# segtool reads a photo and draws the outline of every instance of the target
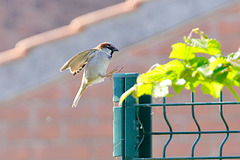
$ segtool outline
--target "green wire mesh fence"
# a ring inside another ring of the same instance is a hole
[[[240,134],[240,130],[230,130],[229,125],[225,119],[223,112],[223,107],[226,105],[234,105],[239,107],[240,102],[223,102],[222,93],[221,94],[218,102],[194,102],[194,93],[191,93],[191,102],[181,103],[167,103],[165,98],[163,98],[163,102],[159,104],[151,104],[151,96],[144,96],[139,99],[139,104],[136,104],[135,99],[131,96],[127,97],[122,106],[118,106],[118,102],[121,95],[123,93],[131,87],[136,83],[137,73],[126,73],[124,74],[114,74],[114,96],[113,100],[115,103],[113,108],[114,114],[114,139],[113,137],[114,145],[114,157],[121,157],[122,160],[161,160],[182,159],[180,160],[189,159],[220,159],[218,160],[227,159],[240,159],[240,147],[239,150],[239,155],[229,156],[223,156],[223,148],[228,139],[231,134]],[[167,108],[175,106],[187,106],[191,108],[191,117],[197,129],[196,131],[173,131],[172,124],[169,122],[167,114]],[[219,112],[221,119],[222,123],[224,124],[225,130],[204,130],[203,132],[196,117],[195,108],[199,106],[211,106],[209,105],[219,106]],[[191,147],[190,155],[187,157],[167,157],[166,154],[168,147],[172,140],[175,135],[197,135],[197,136]],[[215,135],[220,134],[226,135],[225,136],[220,145],[215,147],[218,148],[219,152],[218,156],[195,156],[195,149],[198,143],[201,139],[201,135]],[[167,132],[152,132],[152,115],[151,115],[153,107],[161,107],[163,115],[164,120],[168,127],[169,131]],[[152,158],[152,136],[160,136],[162,135],[168,135],[168,139],[164,145],[162,151],[162,157],[158,158]]]

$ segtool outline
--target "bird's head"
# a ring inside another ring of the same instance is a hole
[[[97,48],[95,49],[104,50],[110,53],[111,57],[114,51],[119,51],[115,46],[110,43],[106,42],[100,44],[96,47]]]

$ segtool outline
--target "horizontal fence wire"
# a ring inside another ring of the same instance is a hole
[[[205,106],[210,105],[235,105],[240,104],[240,102],[188,102],[184,103],[169,103],[163,104],[165,103],[153,104],[135,104],[136,107],[153,107],[168,106],[182,106],[201,105]]]
[[[171,132],[146,132],[142,134],[149,135],[168,135],[172,134],[172,135],[176,134],[180,135],[178,134],[217,134],[232,133],[240,133],[240,130],[231,130],[227,131],[185,131],[173,132],[175,131]]]
[[[170,160],[174,159],[178,160],[191,159],[220,159],[218,160],[227,159],[240,159],[240,153],[239,151],[239,156],[223,156],[223,148],[228,139],[230,134],[239,134],[240,130],[230,130],[227,122],[225,119],[223,111],[223,106],[226,105],[235,105],[240,104],[240,102],[223,102],[222,99],[222,91],[220,94],[219,102],[195,102],[194,99],[194,93],[191,93],[191,102],[183,103],[166,103],[166,99],[164,97],[163,99],[163,103],[157,104],[137,104],[134,106],[139,107],[162,107],[164,120],[168,127],[169,131],[167,132],[144,132],[141,134],[146,135],[169,135],[169,137],[167,141],[163,147],[163,153],[162,158],[134,158],[134,160]],[[197,131],[173,131],[172,127],[167,117],[167,107],[171,107],[172,106],[187,106],[191,107],[191,116],[197,129]],[[225,130],[214,130],[202,131],[200,125],[197,120],[195,114],[195,107],[200,105],[200,106],[204,106],[215,105],[219,106],[219,113],[222,121],[225,127]],[[200,157],[196,157],[194,156],[195,148],[199,141],[200,141],[202,133],[203,134],[225,134],[225,137],[221,143],[219,149],[219,156],[210,156],[208,157],[204,156]],[[191,156],[187,157],[166,157],[166,153],[168,145],[170,144],[172,139],[174,135],[187,135],[194,134],[198,135],[191,147]]]
[[[201,159],[240,159],[240,156],[227,156],[219,157],[221,156],[217,156],[213,157],[178,157],[162,158],[135,158],[132,160],[186,160],[188,159],[193,160],[198,159],[196,160]]]

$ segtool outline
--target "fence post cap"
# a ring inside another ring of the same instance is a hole
[[[136,77],[140,74],[138,73],[114,73],[113,76],[113,78],[117,78],[126,77]]]

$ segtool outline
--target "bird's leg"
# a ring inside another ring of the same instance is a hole
[[[110,77],[110,79],[111,79],[114,73],[118,73],[121,72],[122,68],[123,70],[123,66],[121,67],[118,66],[110,72],[105,75],[105,77]]]

